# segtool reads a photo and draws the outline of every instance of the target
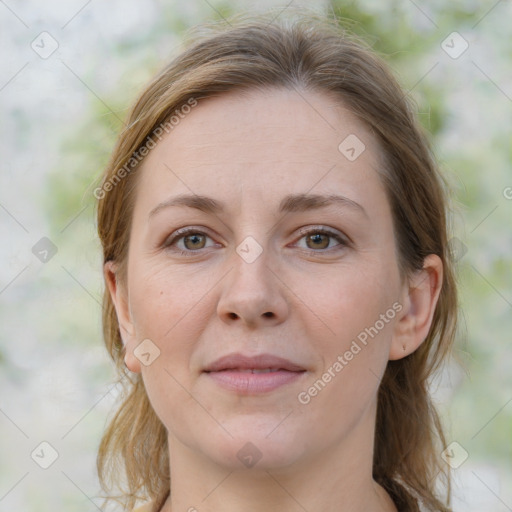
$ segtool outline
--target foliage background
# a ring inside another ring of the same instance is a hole
[[[100,249],[95,233],[93,188],[111,149],[129,105],[151,75],[180,49],[180,41],[188,27],[237,12],[276,7],[276,14],[301,2],[267,2],[192,0],[188,2],[117,0],[109,2],[0,1],[0,45],[4,51],[1,65],[0,92],[2,160],[0,182],[0,511],[95,510],[101,503],[94,467],[97,445],[117,395],[113,371],[102,345],[100,322],[102,283]],[[456,348],[456,358],[432,385],[449,433],[448,440],[458,442],[468,453],[468,458],[454,473],[456,486],[455,512],[512,511],[512,353],[510,339],[512,328],[511,227],[512,211],[512,72],[511,3],[504,1],[451,1],[366,0],[356,1],[302,2],[312,8],[333,12],[385,57],[415,101],[422,124],[431,133],[434,149],[453,192],[453,231],[460,257],[458,264],[463,325]],[[60,457],[45,471],[35,464],[30,454],[44,440],[56,448]],[[30,45],[42,31],[48,31],[60,46],[48,59],[41,59]],[[458,59],[452,59],[441,48],[442,41],[456,30],[470,45]],[[45,264],[31,252],[35,243],[46,235],[59,251]]]

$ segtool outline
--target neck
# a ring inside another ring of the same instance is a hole
[[[185,446],[170,434],[169,441],[171,476],[171,493],[161,512],[181,511],[194,512],[237,512],[241,510],[253,512],[266,512],[271,509],[283,512],[303,512],[307,510],[321,510],[325,512],[396,512],[396,508],[386,491],[372,479],[374,419],[370,413],[335,448],[331,446],[307,460],[303,458],[284,467],[254,467],[250,469],[241,469],[221,466],[197,451]]]

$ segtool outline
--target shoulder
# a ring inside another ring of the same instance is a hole
[[[147,503],[143,505],[134,509],[133,512],[152,512],[152,503]]]

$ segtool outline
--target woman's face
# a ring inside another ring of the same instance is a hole
[[[383,166],[375,138],[339,101],[321,93],[274,90],[222,94],[199,102],[146,156],[139,178],[130,240],[126,289],[118,287],[120,302],[116,305],[130,370],[141,372],[152,406],[169,432],[171,458],[185,452],[233,468],[256,463],[263,468],[283,467],[336,451],[345,442],[371,450],[377,390],[390,355],[404,295],[396,259],[391,210],[377,171]],[[329,202],[327,196],[341,196]]]

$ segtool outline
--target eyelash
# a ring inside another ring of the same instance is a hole
[[[184,238],[190,234],[194,234],[203,235],[211,238],[208,234],[196,228],[191,227],[189,228],[183,228],[176,231],[171,238],[167,238],[163,248],[177,253],[180,255],[188,257],[194,256],[200,253],[204,249],[190,250],[186,250],[171,248],[173,244]],[[300,229],[300,240],[306,236],[312,234],[322,234],[336,239],[339,243],[338,248],[349,247],[349,241],[337,233],[326,228]],[[309,249],[302,249],[305,251],[314,254],[329,252],[336,248],[331,248],[319,250]]]

